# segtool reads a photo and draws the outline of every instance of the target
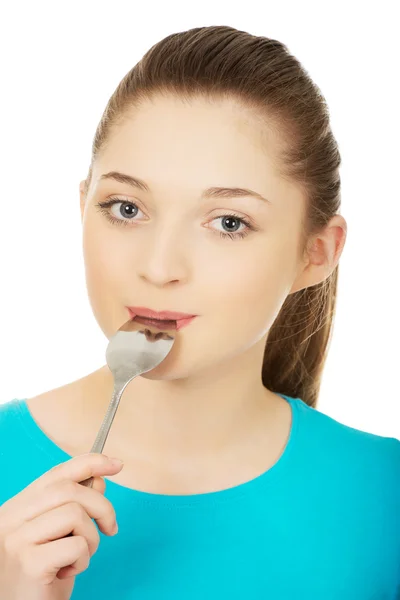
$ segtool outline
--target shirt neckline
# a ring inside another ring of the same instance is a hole
[[[216,491],[194,494],[180,495],[164,494],[148,492],[125,486],[105,477],[106,485],[106,493],[121,495],[127,499],[142,504],[177,507],[221,503],[256,493],[266,486],[274,484],[285,472],[292,454],[299,426],[300,411],[299,406],[300,398],[295,398],[278,393],[283,398],[291,405],[292,419],[290,431],[286,444],[280,456],[274,464],[264,472],[252,479],[232,487]],[[40,447],[57,465],[73,458],[59,446],[41,429],[31,413],[27,404],[27,398],[22,399],[15,399],[13,403],[27,433],[36,446]]]

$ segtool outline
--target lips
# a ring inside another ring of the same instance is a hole
[[[196,316],[196,315],[184,313],[168,311],[162,311],[158,312],[144,307],[128,307],[128,310],[132,313],[132,317],[137,316],[153,319],[164,320],[177,320],[189,318]]]
[[[144,307],[128,307],[131,317],[137,322],[154,326],[160,329],[169,328],[179,330],[193,321],[197,315],[170,311],[162,311],[158,312]]]

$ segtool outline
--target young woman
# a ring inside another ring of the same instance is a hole
[[[178,332],[171,352],[157,368],[133,380],[125,391],[102,455],[88,453],[104,416],[114,385],[107,365],[77,381],[30,399],[12,399],[0,406],[0,598],[9,600],[120,599],[128,600],[229,598],[332,599],[400,598],[400,441],[353,429],[319,412],[316,407],[335,307],[339,259],[346,240],[346,221],[340,214],[340,154],[330,127],[326,101],[301,65],[282,43],[220,25],[176,33],[157,43],[123,79],[109,101],[95,135],[88,177],[79,184],[87,289],[95,317],[108,339],[134,314],[167,310],[196,316]],[[93,490],[77,483],[94,474]],[[123,460],[123,468],[109,460],[110,456]]]

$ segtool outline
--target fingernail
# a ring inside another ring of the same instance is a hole
[[[118,533],[118,525],[119,524],[115,523],[112,533],[114,535]]]
[[[124,463],[120,459],[114,458],[110,458],[110,460],[113,466],[116,466],[121,467]]]

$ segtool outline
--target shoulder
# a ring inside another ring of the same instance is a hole
[[[12,436],[14,430],[17,426],[23,414],[25,399],[21,399],[16,397],[0,403],[0,439],[3,445],[6,440]]]
[[[338,467],[344,473],[348,473],[350,477],[367,479],[371,482],[380,483],[388,486],[400,496],[400,439],[393,437],[386,437],[359,429],[348,425],[300,401],[298,407],[303,425],[304,434],[301,438],[308,448],[309,453],[317,457],[315,460],[322,460],[327,464]]]
[[[378,449],[388,447],[393,448],[395,453],[399,451],[397,449],[400,445],[400,439],[393,437],[386,437],[351,426],[325,413],[319,408],[312,408],[300,399],[297,399],[298,410],[301,414],[303,423],[307,423],[309,430],[314,430],[315,434],[327,441],[341,439],[346,442],[352,444],[356,447],[360,446],[365,448],[369,447]],[[328,438],[324,437],[329,434]]]
[[[76,413],[76,405],[81,402],[82,390],[78,380],[28,398],[16,398],[0,403],[0,446],[2,454],[15,452],[17,448],[27,444],[33,437],[37,440],[39,428],[45,434],[56,440],[62,440],[65,433],[74,426],[72,415]]]
[[[33,481],[60,461],[62,450],[63,435],[69,430],[69,414],[67,397],[63,399],[63,387],[29,398],[15,398],[0,404],[0,505],[18,493]]]

